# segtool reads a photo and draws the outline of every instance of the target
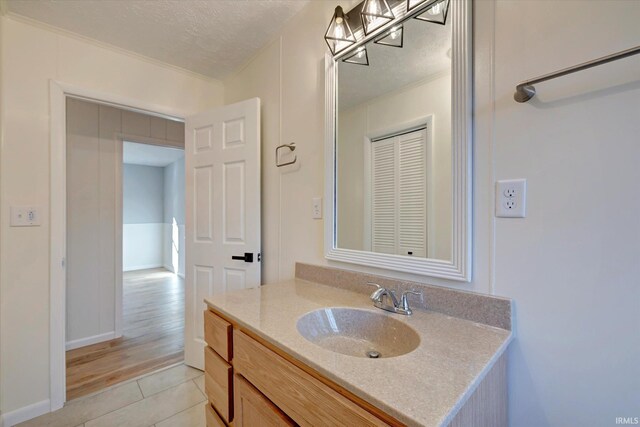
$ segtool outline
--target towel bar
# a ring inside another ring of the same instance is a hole
[[[536,93],[535,84],[562,76],[580,71],[620,59],[628,57],[640,53],[640,45],[632,48],[616,53],[574,66],[532,79],[521,83],[516,86],[516,91],[514,94],[515,101],[522,103],[526,102],[532,98]]]

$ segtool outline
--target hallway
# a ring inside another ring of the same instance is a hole
[[[71,400],[97,391],[115,384],[183,361],[184,337],[184,279],[162,268],[125,272],[123,280],[123,336],[117,339],[67,351],[66,356],[67,400]]]

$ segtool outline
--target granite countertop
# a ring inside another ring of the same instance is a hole
[[[412,317],[395,314],[374,308],[367,295],[298,279],[290,281],[213,296],[205,299],[207,304],[225,316],[289,354],[356,395],[408,425],[425,426],[446,426],[505,350],[512,338],[512,332],[430,311],[414,310]],[[421,339],[417,350],[394,358],[371,359],[349,356],[326,350],[306,340],[297,330],[297,322],[300,317],[312,311],[329,307],[350,307],[370,310],[376,313],[390,316],[409,325],[419,333]]]

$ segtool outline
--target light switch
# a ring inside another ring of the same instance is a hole
[[[38,207],[17,207],[13,206],[15,207],[11,207],[10,226],[16,227],[40,226],[40,213]]]
[[[322,198],[320,197],[314,197],[312,200],[312,218],[315,219],[322,219]]]

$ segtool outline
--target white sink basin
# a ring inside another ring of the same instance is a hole
[[[388,315],[360,309],[346,308],[326,308],[311,312],[301,317],[297,323],[297,329],[302,336],[311,342],[327,350],[355,357],[383,358],[396,357],[410,352],[416,349],[420,342],[420,337],[414,329],[402,322]]]

